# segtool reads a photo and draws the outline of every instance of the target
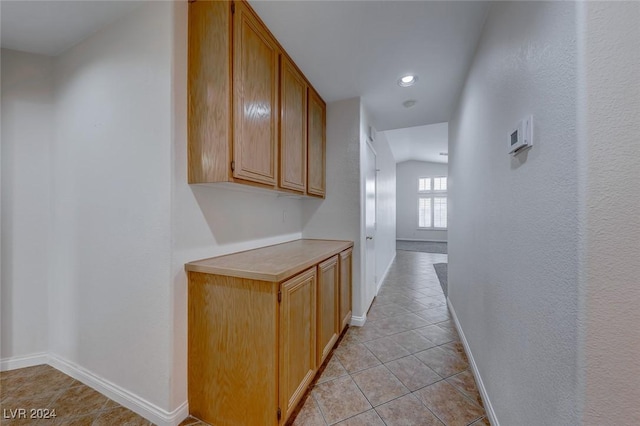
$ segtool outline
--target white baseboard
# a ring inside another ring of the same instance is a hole
[[[399,238],[395,241],[402,241],[421,242],[441,242],[446,243],[449,241],[445,240],[441,240],[427,239],[413,239]]]
[[[376,292],[376,296],[379,291],[384,281],[388,275],[389,272],[397,253],[395,251],[394,254],[392,258],[387,266],[385,271],[377,284]]]
[[[461,339],[463,346],[468,357],[470,366],[476,381],[477,387],[481,395],[486,413],[489,421],[492,426],[500,426],[498,421],[487,392],[476,364],[467,340],[464,334],[451,301],[447,297],[447,303],[453,318],[455,326]]]
[[[363,327],[366,322],[366,314],[362,315],[364,316],[354,316],[352,315],[350,323],[351,326],[356,326]]]
[[[54,354],[48,354],[48,364],[90,387],[159,426],[176,426],[188,416],[188,403],[186,401],[173,411],[169,412],[123,388],[103,378],[98,376],[78,365],[62,358]]]
[[[2,359],[0,361],[0,371],[5,371],[18,369],[22,368],[31,367],[48,363],[48,353],[37,353],[24,356],[13,357]]]

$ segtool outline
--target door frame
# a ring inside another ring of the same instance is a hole
[[[363,308],[363,316],[366,322],[366,315],[377,293],[376,261],[375,256],[375,236],[377,228],[377,205],[378,191],[377,172],[377,153],[374,147],[368,139],[365,139],[366,145],[364,146],[361,167],[362,172],[361,176],[362,180],[361,209],[362,212],[361,217],[361,234],[360,238],[362,250],[361,253],[361,270],[362,290],[361,297]],[[373,154],[374,165],[373,163],[375,185],[374,194],[374,238],[373,242],[374,246],[372,259],[370,259],[373,277],[373,282],[370,289],[367,280],[367,268],[369,264],[367,261],[367,223],[366,188],[366,172],[369,167],[367,149]]]

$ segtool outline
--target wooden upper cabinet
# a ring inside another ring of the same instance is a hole
[[[214,1],[198,1],[189,4],[188,69],[188,183],[201,183],[225,181],[229,180],[231,157],[231,120],[232,116],[231,103],[231,7],[229,3]]]
[[[278,107],[278,73],[280,52],[277,43],[258,19],[245,3],[240,1],[235,3],[235,12],[233,16],[234,40],[234,65],[233,69],[234,81],[233,101],[235,106],[233,154],[234,162],[233,177],[275,186],[276,180],[277,143],[279,118]]]
[[[326,137],[326,107],[324,102],[316,92],[310,86],[308,98],[308,150],[307,173],[307,193],[316,196],[324,197],[326,189],[325,187]]]
[[[189,2],[188,60],[188,180],[190,184],[225,182],[234,182],[301,194],[324,197],[325,163],[325,104],[253,10],[246,0],[226,1],[193,0]]]
[[[280,145],[279,149],[280,157],[279,187],[304,193],[306,186],[307,125],[307,83],[295,66],[286,55],[282,55],[280,73],[280,109],[281,113],[280,122]]]

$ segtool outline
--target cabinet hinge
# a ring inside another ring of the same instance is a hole
[[[231,13],[234,14],[235,12],[235,2],[231,2]]]
[[[231,170],[234,171],[235,169],[235,161],[231,161]]]
[[[278,302],[280,303],[282,298],[282,294],[281,291],[278,291]]]
[[[281,410],[279,407],[277,410],[277,419],[280,420],[281,418]]]

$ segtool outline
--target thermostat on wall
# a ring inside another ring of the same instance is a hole
[[[529,116],[519,122],[515,128],[510,132],[509,139],[508,150],[509,154],[515,155],[523,151],[532,146],[533,126],[533,116]]]

